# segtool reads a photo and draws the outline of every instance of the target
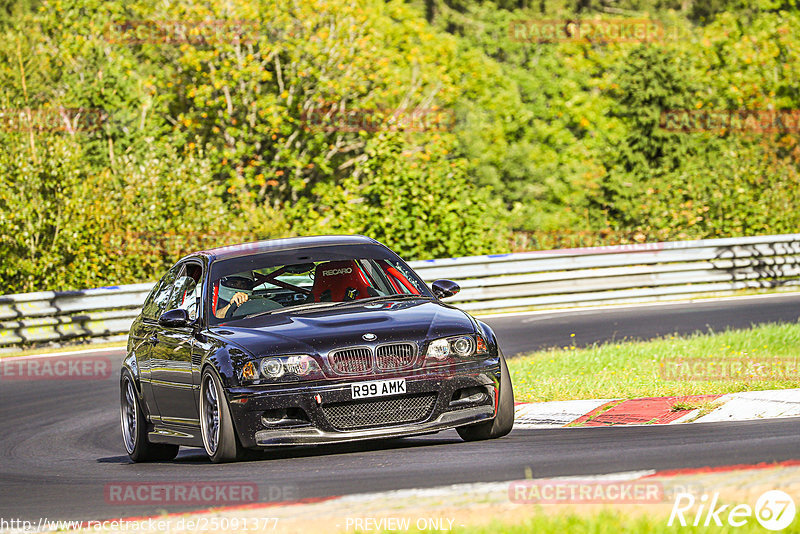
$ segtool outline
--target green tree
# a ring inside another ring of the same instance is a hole
[[[627,127],[627,133],[622,140],[607,149],[607,173],[594,200],[613,226],[621,227],[636,226],[642,219],[642,207],[646,205],[646,198],[662,188],[668,188],[674,172],[680,168],[691,151],[690,139],[685,133],[668,131],[660,128],[660,119],[663,112],[670,110],[685,110],[690,101],[688,97],[692,88],[683,73],[685,60],[676,54],[667,52],[659,47],[643,45],[632,52],[620,72],[618,89],[614,92],[617,104],[616,113]]]
[[[465,160],[451,157],[454,141],[449,134],[409,149],[407,141],[394,134],[370,139],[367,143],[366,158],[359,179],[352,177],[337,185],[320,184],[315,196],[320,200],[313,205],[305,201],[290,209],[288,213],[296,213],[308,230],[319,229],[327,233],[363,233],[379,240],[411,259],[483,254],[503,249],[508,241],[502,206],[487,188],[478,188],[467,178]]]

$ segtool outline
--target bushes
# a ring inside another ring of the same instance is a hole
[[[4,292],[31,291],[48,288],[68,280],[67,284],[81,280],[81,276],[75,277],[68,267],[80,252],[86,232],[85,223],[76,216],[76,205],[81,202],[82,183],[81,176],[80,147],[66,139],[55,137],[35,139],[35,146],[28,143],[34,139],[23,135],[15,135],[2,140],[4,148],[0,153],[0,263],[0,275]]]
[[[0,81],[10,89],[0,98],[3,109],[97,109],[109,117],[99,128],[77,131],[31,127],[7,133],[0,156],[4,214],[0,234],[1,292],[76,288],[153,279],[183,253],[217,244],[299,234],[334,232],[363,233],[383,240],[409,258],[480,253],[505,248],[506,229],[501,211],[487,188],[474,186],[468,178],[468,157],[443,128],[351,129],[340,123],[324,129],[308,121],[309,112],[352,111],[373,115],[453,108],[462,91],[450,71],[468,78],[479,65],[460,65],[454,38],[434,32],[407,5],[370,0],[296,3],[238,1],[201,5],[187,1],[150,5],[117,2],[47,0],[37,10],[15,15],[0,41]],[[225,19],[238,28],[207,44],[197,35],[178,45],[130,39],[120,21],[186,21],[190,32],[204,27],[198,21]]]
[[[729,29],[736,19],[730,13],[703,29],[701,54],[695,55],[675,44],[671,50],[645,45],[633,51],[620,73],[618,87],[613,93],[622,122],[627,131],[625,139],[608,152],[605,165],[608,170],[593,201],[604,216],[604,221],[614,232],[630,234],[637,241],[670,240],[795,232],[800,221],[800,180],[798,173],[797,131],[775,131],[769,128],[746,131],[730,131],[718,128],[701,131],[667,131],[659,126],[659,114],[665,110],[687,110],[690,114],[710,110],[748,110],[795,109],[800,100],[785,89],[787,81],[763,76],[764,64],[773,64],[775,69],[795,69],[795,64],[780,66],[792,53],[786,46],[781,28],[788,28],[800,23],[797,12],[790,14],[764,13],[753,21],[750,36]],[[756,68],[749,67],[755,58],[760,65]]]
[[[464,160],[449,157],[453,142],[441,138],[412,150],[404,150],[404,143],[394,136],[380,137],[368,141],[359,179],[352,178],[333,187],[320,185],[314,193],[318,200],[314,207],[304,201],[286,212],[296,220],[296,228],[334,233],[362,233],[377,239],[410,259],[421,259],[483,254],[504,249],[509,236],[504,229],[504,211],[489,189],[479,189],[467,179]]]
[[[477,183],[492,184],[506,203],[514,230],[522,230],[514,247],[594,244],[665,239],[706,238],[794,231],[800,206],[797,195],[798,131],[744,133],[719,131],[700,133],[667,132],[659,127],[659,114],[665,110],[799,109],[800,101],[796,88],[800,70],[796,47],[800,15],[792,3],[763,2],[755,5],[732,2],[725,10],[717,6],[701,13],[692,5],[622,2],[618,7],[633,18],[646,15],[662,22],[668,30],[663,38],[644,44],[597,40],[519,43],[510,38],[508,29],[512,21],[565,19],[577,16],[563,5],[538,5],[519,10],[502,2],[463,2],[453,9],[440,2],[434,21],[441,28],[456,34],[470,51],[478,49],[496,60],[493,99],[476,94],[473,114],[489,118],[472,123],[467,119],[457,134],[474,167],[469,173]],[[605,14],[601,6],[584,5],[580,17],[616,19],[626,15]],[[490,78],[486,69],[480,82]]]
[[[5,142],[6,150],[0,153],[0,173],[4,178],[0,184],[0,275],[5,293],[48,289],[89,287],[150,280],[183,254],[230,240],[232,236],[246,240],[258,234],[243,219],[233,217],[213,191],[207,179],[209,163],[200,155],[180,156],[168,147],[163,153],[150,152],[141,160],[123,155],[115,170],[95,171],[85,164],[80,145],[62,136],[38,136],[35,157],[24,143]]]
[[[0,7],[0,106],[4,110],[101,109],[108,120],[89,130],[36,128],[4,118],[0,128],[0,292],[74,288],[153,279],[183,253],[217,244],[297,234],[362,233],[381,239],[409,259],[508,251],[510,242],[520,247],[708,237],[793,231],[798,223],[798,131],[750,135],[733,132],[683,133],[661,131],[657,119],[662,109],[798,109],[798,12],[779,3],[733,11],[710,10],[700,26],[691,26],[696,13],[652,8],[650,16],[672,20],[682,37],[646,44],[602,42],[515,43],[507,30],[513,20],[573,16],[569,3],[436,2],[431,25],[418,5],[395,0],[259,1],[132,3],[115,0],[45,0]],[[136,41],[125,35],[125,22],[186,21],[187,38],[180,42]],[[433,128],[393,127],[381,122],[394,113],[405,119],[418,110],[450,116]],[[209,40],[198,33],[222,20],[229,24]],[[581,16],[607,16],[582,3]],[[354,127],[346,121],[354,115],[363,120]],[[509,240],[510,229],[525,231]]]

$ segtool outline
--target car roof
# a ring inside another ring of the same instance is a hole
[[[270,252],[313,247],[360,244],[380,244],[377,240],[361,235],[324,235],[318,236],[297,237],[259,241],[232,245],[199,251],[189,256],[204,256],[212,260],[227,259]]]

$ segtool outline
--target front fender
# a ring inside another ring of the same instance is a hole
[[[224,389],[241,386],[238,374],[239,369],[248,361],[255,359],[253,355],[246,351],[238,347],[222,344],[207,356],[201,364],[201,369],[207,365],[212,365],[219,377],[222,383]]]
[[[122,384],[123,375],[127,372],[132,378],[135,392],[139,404],[147,421],[150,421],[153,414],[153,411],[144,394],[143,388],[144,386],[141,379],[138,361],[133,350],[124,358],[121,366],[120,379],[120,388]]]
[[[481,321],[476,319],[479,331],[483,336],[489,346],[489,352],[494,356],[502,356],[498,341],[494,332],[489,325]]]
[[[138,361],[133,351],[130,351],[124,359],[122,363],[122,371],[127,370],[132,377],[139,394],[141,395],[141,379],[139,370]],[[122,379],[122,372],[120,375],[120,382]]]

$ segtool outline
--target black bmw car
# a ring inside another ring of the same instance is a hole
[[[154,286],[131,330],[121,376],[121,425],[125,448],[133,461],[174,459],[180,446],[203,447],[213,462],[238,460],[245,450],[288,445],[309,445],[367,439],[410,436],[455,428],[465,441],[500,437],[512,430],[514,416],[513,392],[508,370],[492,330],[466,313],[440,301],[460,291],[456,282],[438,279],[430,289],[407,264],[384,245],[364,236],[325,236],[264,241],[202,251],[184,257]]]

